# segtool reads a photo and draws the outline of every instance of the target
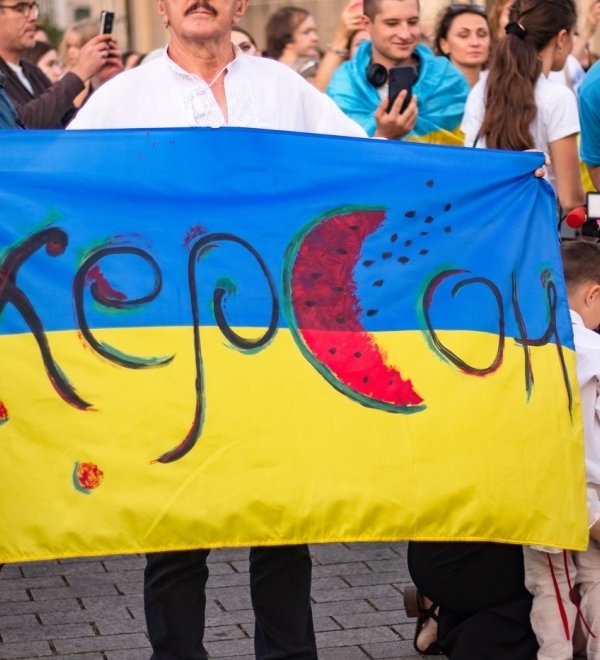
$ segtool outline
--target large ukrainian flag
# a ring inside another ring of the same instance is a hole
[[[554,201],[547,184],[531,175],[542,156],[252,130],[187,130],[3,133],[0,163],[0,530],[0,561],[213,546],[356,540],[423,539],[482,539],[583,549],[587,543],[581,427],[572,338],[559,258]]]

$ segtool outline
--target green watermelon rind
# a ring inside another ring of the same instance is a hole
[[[382,206],[344,206],[331,209],[317,217],[305,225],[292,239],[287,248],[284,256],[283,279],[283,299],[282,310],[293,338],[301,352],[308,361],[326,381],[342,394],[366,407],[392,413],[409,414],[420,412],[427,408],[426,404],[408,405],[400,405],[382,401],[365,395],[346,385],[324,364],[316,358],[305,342],[298,327],[292,301],[292,293],[291,289],[292,273],[298,252],[303,241],[316,225],[333,216],[359,212],[381,212],[387,210]]]

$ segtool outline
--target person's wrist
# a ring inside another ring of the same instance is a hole
[[[376,130],[374,134],[374,137],[382,138],[387,139],[393,139],[394,137],[393,132],[388,129],[381,126],[379,126]]]
[[[342,58],[346,58],[349,56],[349,52],[347,48],[341,47],[334,42],[327,44],[327,51],[335,54]]]
[[[92,76],[86,76],[86,72],[82,70],[82,68],[75,64],[69,72],[75,75],[85,84],[85,82]]]

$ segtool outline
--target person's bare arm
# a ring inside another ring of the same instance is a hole
[[[313,83],[322,93],[326,90],[332,75],[339,66],[348,58],[349,54],[347,50],[350,35],[356,30],[364,28],[365,24],[365,18],[363,12],[363,5],[362,0],[349,0],[348,4],[342,10],[337,28],[331,43],[321,60],[316,74]]]
[[[321,59],[315,76],[313,80],[314,85],[320,92],[325,92],[333,74],[336,70],[348,57],[344,54],[346,45],[346,41],[342,39],[337,39],[335,36],[330,46]]]
[[[578,153],[577,134],[573,134],[550,143],[550,155],[554,170],[557,196],[563,211],[567,213],[576,207],[584,205],[585,201],[585,195],[581,181],[580,164]]]

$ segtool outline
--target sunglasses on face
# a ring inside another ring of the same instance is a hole
[[[460,4],[452,4],[448,6],[446,12],[448,16],[453,16],[458,14],[467,12],[480,14],[481,16],[486,17],[487,16],[486,7],[482,5],[474,3],[473,4],[467,3],[462,3]]]

